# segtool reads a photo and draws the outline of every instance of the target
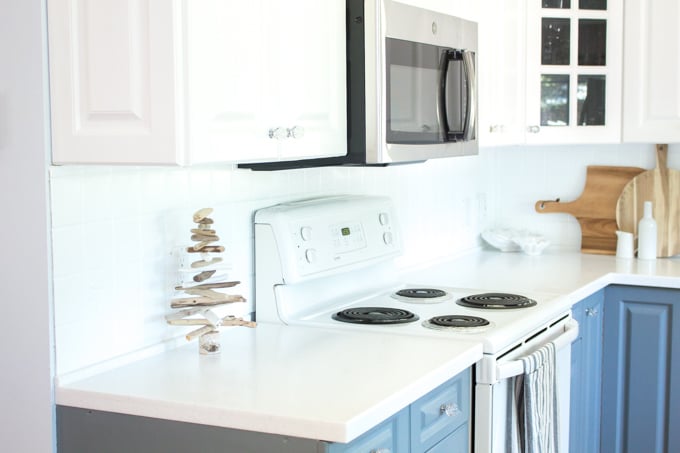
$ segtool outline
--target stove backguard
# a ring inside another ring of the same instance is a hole
[[[351,297],[379,286],[383,288],[393,279],[394,257],[401,253],[401,237],[394,207],[388,197],[345,195],[304,200],[280,204],[257,211],[254,218],[255,254],[255,290],[256,320],[268,322],[285,322],[291,316],[310,310],[314,304],[321,305]]]

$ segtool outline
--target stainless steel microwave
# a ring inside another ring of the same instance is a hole
[[[477,127],[477,23],[390,0],[346,0],[347,62],[347,152],[345,156],[294,161],[239,165],[257,170],[266,170],[335,165],[383,165],[424,161],[428,159],[477,154],[478,150]]]
[[[349,149],[359,153],[365,148],[365,163],[380,164],[419,161],[434,158],[476,154],[478,149],[477,130],[477,84],[476,67],[477,45],[477,25],[473,22],[389,0],[349,0],[348,4],[363,4],[363,19],[355,15],[353,21],[363,21],[363,71],[350,71],[348,99],[350,127]],[[352,53],[360,51],[351,47],[353,37],[350,32],[349,58],[352,62]]]

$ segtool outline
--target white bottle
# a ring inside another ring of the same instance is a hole
[[[644,211],[643,216],[640,220],[638,226],[638,259],[656,259],[657,255],[657,225],[655,220],[652,216],[652,201],[644,201]]]

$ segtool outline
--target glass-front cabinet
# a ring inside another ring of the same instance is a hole
[[[586,143],[619,142],[621,134],[622,34],[622,2],[618,0],[529,0],[527,11],[526,133],[525,138],[527,143]]]

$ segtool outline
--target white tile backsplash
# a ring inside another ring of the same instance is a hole
[[[403,267],[418,265],[478,247],[481,229],[493,225],[532,229],[547,236],[555,245],[576,249],[580,247],[580,229],[574,218],[565,214],[539,214],[533,211],[536,199],[561,197],[565,201],[577,198],[583,186],[586,165],[628,165],[654,167],[654,148],[650,145],[584,147],[513,147],[480,149],[480,156],[434,160],[419,164],[377,168],[334,167],[274,172],[254,172],[227,165],[191,168],[99,167],[54,167],[50,170],[53,224],[55,325],[58,376],[166,342],[173,345],[187,330],[166,325],[163,316],[172,311],[169,306],[179,274],[176,250],[190,244],[191,213],[203,207],[214,207],[213,219],[230,266],[229,277],[243,282],[232,291],[252,300],[252,214],[256,209],[287,200],[340,193],[381,194],[393,197],[404,234],[404,253],[398,262]],[[231,306],[233,314],[244,315],[252,309],[252,303]],[[677,153],[672,146],[668,165],[679,165]]]

